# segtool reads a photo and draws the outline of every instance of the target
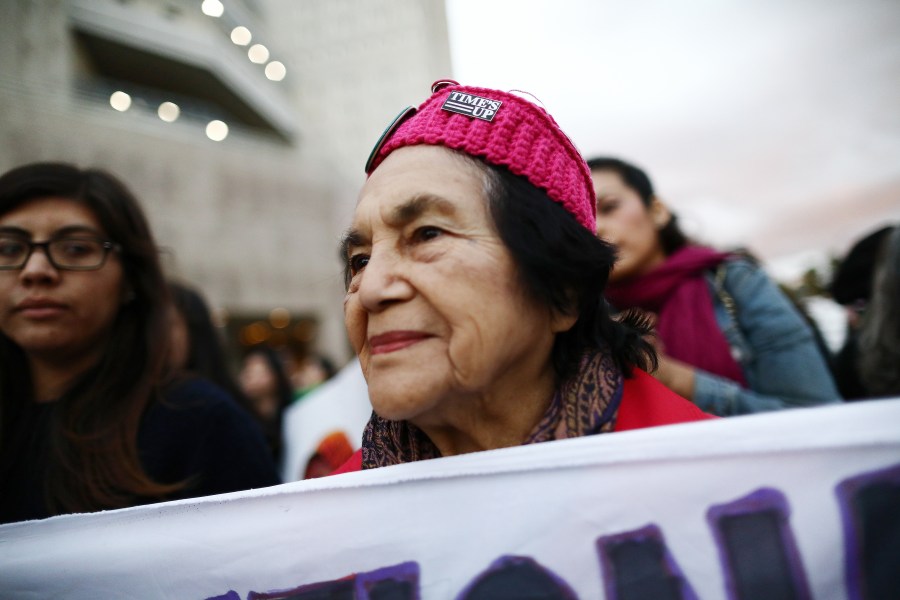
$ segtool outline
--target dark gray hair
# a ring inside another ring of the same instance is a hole
[[[900,227],[895,227],[891,233],[884,241],[875,270],[871,298],[858,333],[859,352],[857,360],[857,366],[861,381],[871,396],[900,395],[900,312],[897,308],[900,303]]]

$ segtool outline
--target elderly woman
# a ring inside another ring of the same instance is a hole
[[[656,360],[641,323],[612,320],[602,293],[616,253],[596,236],[594,196],[590,172],[573,144],[544,110],[515,94],[439,81],[419,109],[407,109],[390,126],[372,152],[351,228],[342,243],[346,264],[345,323],[368,384],[374,413],[364,433],[363,446],[337,473],[517,445],[709,418],[645,373]]]
[[[54,163],[37,163],[16,168],[0,176],[0,491],[0,523],[42,518],[57,514],[94,511],[278,484],[277,472],[258,428],[225,392],[202,379],[179,376],[171,370],[169,331],[170,301],[151,231],[136,199],[122,183],[106,172]]]
[[[814,330],[788,298],[754,261],[741,253],[722,252],[690,241],[679,228],[677,217],[657,198],[648,175],[636,166],[616,158],[598,157],[588,160],[597,194],[597,231],[600,236],[616,246],[619,256],[605,293],[616,309],[638,309],[653,314],[656,323],[659,366],[655,374],[660,381],[710,414],[726,416],[839,402],[839,396],[826,361],[827,349],[817,344]]]

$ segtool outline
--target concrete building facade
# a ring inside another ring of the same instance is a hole
[[[341,312],[343,285],[336,244],[352,213],[368,152],[386,124],[406,105],[420,103],[433,80],[452,74],[443,0],[136,0],[8,0],[0,4],[0,171],[37,160],[57,160],[104,168],[120,176],[140,197],[156,234],[169,275],[199,287],[215,310],[237,322],[264,320],[273,308],[287,309],[309,346],[341,362],[349,356]],[[227,137],[217,143],[206,136],[207,123],[216,120],[228,124]],[[265,45],[269,57],[257,65],[247,58],[253,44]],[[287,70],[282,81],[271,81],[264,70],[275,60]],[[178,118],[171,123],[161,119],[163,101],[178,105]],[[245,46],[231,41],[235,27],[245,27],[253,39]],[[128,94],[127,110],[114,109],[116,91]]]

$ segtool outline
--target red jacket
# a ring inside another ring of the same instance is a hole
[[[700,410],[697,406],[675,393],[644,371],[633,368],[632,377],[624,380],[623,395],[617,416],[614,431],[618,432],[658,426],[718,418]],[[362,470],[362,450],[360,449],[340,467],[331,475]]]

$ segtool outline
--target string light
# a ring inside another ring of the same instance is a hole
[[[174,122],[180,115],[180,109],[177,104],[167,101],[160,104],[157,112],[160,119],[169,123]]]
[[[263,64],[269,59],[269,51],[263,44],[255,44],[248,49],[248,56],[252,63]]]
[[[282,81],[286,75],[286,69],[283,63],[279,61],[272,61],[265,66],[265,74],[268,79],[274,81]]]
[[[224,12],[224,6],[220,0],[203,0],[201,7],[202,12],[206,15],[212,17],[221,17]]]
[[[245,46],[249,44],[252,39],[252,35],[248,28],[241,26],[237,26],[231,31],[230,37],[233,43],[240,46]]]
[[[227,124],[219,120],[213,120],[208,123],[206,127],[206,134],[209,139],[218,142],[223,140],[227,137],[229,130]]]
[[[122,91],[114,91],[111,95],[109,100],[111,107],[118,111],[123,112],[129,109],[132,103],[130,95]]]

